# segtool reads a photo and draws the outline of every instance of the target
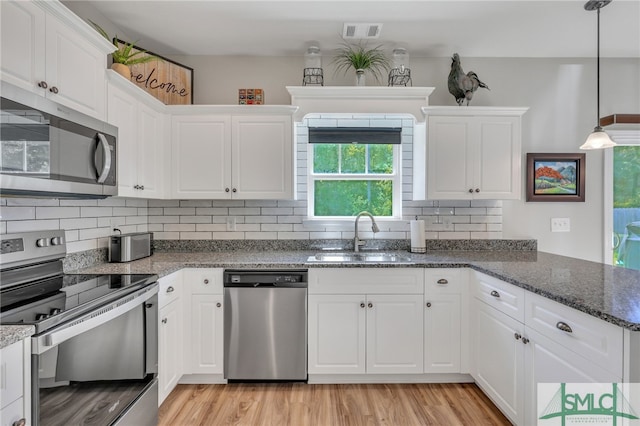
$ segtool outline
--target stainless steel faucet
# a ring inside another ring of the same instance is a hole
[[[380,231],[377,225],[373,216],[369,212],[363,211],[356,216],[355,223],[354,251],[359,253],[359,247],[365,243],[359,239],[358,232],[358,222],[361,216],[366,216],[370,218],[372,222],[372,230],[374,234]]]

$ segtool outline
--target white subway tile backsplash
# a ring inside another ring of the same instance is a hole
[[[80,217],[80,207],[36,207],[36,219],[48,219],[65,218]]]
[[[180,232],[180,239],[183,240],[211,240],[212,238],[212,233],[210,232]]]
[[[180,216],[148,216],[148,223],[179,223],[180,221]]]
[[[7,206],[34,206],[32,207],[41,206],[60,206],[60,203],[58,199],[41,199],[35,198],[37,199],[25,198],[7,198],[3,200],[5,200]]]
[[[110,197],[109,198],[98,200],[98,206],[109,207],[125,207],[126,205],[126,201],[128,201],[124,198]]]
[[[228,215],[233,216],[249,216],[260,215],[261,211],[261,208],[256,207],[252,208],[234,207],[227,209],[229,210]]]
[[[113,210],[113,215],[116,216],[136,216],[138,213],[138,209],[134,207],[114,207]]]
[[[229,211],[229,209],[227,208],[223,208],[218,207],[214,208],[196,208],[196,215],[200,215],[221,216],[227,216]]]
[[[67,253],[72,253],[84,251],[91,250],[98,248],[98,240],[86,240],[67,242]]]
[[[148,200],[148,207],[179,207],[180,205],[180,200]]]
[[[81,200],[59,200],[59,205],[62,206],[98,206],[98,200],[85,200],[79,199]]]
[[[80,207],[80,217],[100,217],[113,216],[113,207]]]
[[[79,229],[79,240],[84,240],[97,239],[103,237],[107,237],[113,234],[112,228],[108,227],[103,228]],[[127,233],[128,231],[122,229],[122,233]]]
[[[51,219],[46,220],[22,220],[10,221],[6,222],[7,226],[6,233],[13,233],[44,230],[60,229],[59,224],[59,220]]]
[[[165,224],[164,229],[166,231],[190,232],[194,232],[196,229],[196,225],[194,224]]]
[[[4,221],[19,220],[24,220],[35,219],[36,211],[36,207],[27,206],[13,207],[9,207],[7,206],[0,209],[0,220]]]
[[[196,209],[193,207],[179,207],[177,208],[164,208],[164,214],[167,215],[187,215],[192,216],[196,214]]]
[[[223,232],[227,230],[227,228],[226,223],[222,224],[222,223],[218,224],[196,224],[195,230],[199,232]]]
[[[147,224],[147,217],[145,216],[128,216],[124,219],[126,220],[126,225],[136,225]]]
[[[182,207],[211,207],[212,205],[212,200],[180,200],[179,206]]]
[[[60,229],[66,229],[64,230],[74,229],[78,229],[95,228],[99,226],[97,218],[75,218],[71,219],[62,219],[59,221],[60,225]],[[109,226],[112,224],[109,222],[104,226]]]
[[[212,216],[198,216],[192,215],[194,216],[179,216],[180,220],[180,223],[212,223]]]

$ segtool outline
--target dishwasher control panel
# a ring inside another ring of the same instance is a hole
[[[262,286],[280,287],[285,286],[306,286],[308,273],[306,270],[284,271],[262,270],[226,270],[224,273],[224,286],[228,287],[233,286],[251,286],[255,287]]]

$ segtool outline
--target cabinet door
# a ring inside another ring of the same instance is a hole
[[[519,199],[521,183],[521,154],[520,131],[520,117],[478,117],[475,132],[477,140],[477,150],[474,173],[474,188],[473,199]]]
[[[582,357],[530,328],[526,327],[525,334],[528,341],[525,352],[526,378],[527,388],[525,398],[527,402],[526,410],[527,420],[526,424],[537,424],[537,417],[538,409],[537,405],[538,383],[620,383],[623,379]]]
[[[231,123],[230,116],[221,116],[202,115],[198,116],[174,116],[172,123],[172,154],[173,160],[172,197],[182,199],[218,199],[231,197]]]
[[[37,82],[45,80],[45,14],[43,10],[31,2],[1,1],[0,6],[0,16],[1,20],[0,31],[0,67],[2,80],[31,91],[44,95],[45,91],[37,86]]]
[[[137,124],[137,100],[132,96],[113,85],[108,85],[108,122],[118,127],[118,134],[117,155],[118,161],[117,165],[118,195],[127,197],[138,196],[138,191],[133,187],[137,184],[138,139]]]
[[[365,339],[366,317],[366,300],[364,295],[309,295],[308,300],[308,349],[309,353],[308,368],[309,374],[365,374]]]
[[[138,196],[146,198],[161,198],[163,195],[162,174],[167,172],[163,167],[163,152],[165,148],[166,127],[165,123],[168,117],[163,114],[158,112],[142,103],[138,103],[138,118],[137,122],[138,128],[137,180],[139,187]]]
[[[56,101],[74,109],[102,120],[105,120],[106,86],[105,72],[106,68],[106,55],[50,14],[46,19],[46,80],[49,86],[47,96]]]
[[[182,311],[180,307],[180,299],[177,299],[160,309],[159,314],[158,365],[159,393],[159,406],[176,385],[182,373],[182,323]]]
[[[456,117],[437,116],[429,117],[428,124],[427,171],[427,198],[432,199],[470,199],[473,195],[468,191],[473,188],[473,169],[472,164],[474,160],[473,129],[473,120],[469,117]]]
[[[366,355],[367,373],[394,373],[403,374],[423,372],[423,295],[370,295],[367,299],[367,345]]]
[[[460,373],[461,361],[461,296],[457,294],[440,294],[438,295],[425,296],[424,337],[424,373]]]
[[[476,382],[510,420],[517,424],[523,424],[524,414],[524,398],[525,386],[523,369],[524,365],[524,346],[521,337],[525,328],[522,324],[505,314],[480,301],[475,301],[476,307],[475,330],[475,352],[476,362],[474,376]]]
[[[232,118],[233,127],[232,136],[233,157],[232,174],[232,184],[233,198],[244,199],[289,199],[293,197],[293,159],[292,122],[290,116],[237,116]]]
[[[223,295],[193,295],[191,298],[191,338],[190,357],[187,368],[190,374],[204,373],[207,374],[223,374],[223,306]]]

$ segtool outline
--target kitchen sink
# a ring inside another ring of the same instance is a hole
[[[407,263],[412,261],[411,256],[392,253],[382,253],[378,252],[374,253],[360,253],[350,252],[348,253],[318,253],[315,255],[308,258],[309,262],[378,262]]]

